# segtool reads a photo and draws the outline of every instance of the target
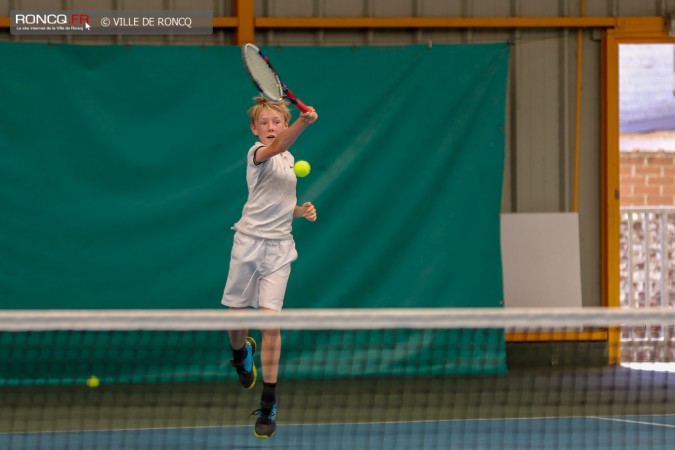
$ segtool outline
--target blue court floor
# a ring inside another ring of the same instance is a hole
[[[567,417],[549,418],[456,420],[447,421],[358,424],[280,425],[275,436],[267,440],[253,438],[252,426],[121,430],[102,431],[21,433],[0,434],[0,449],[20,450],[187,450],[308,449],[335,450],[385,449],[390,450],[491,449],[497,450],[548,449],[590,450],[615,449],[663,450],[675,447],[675,415],[662,416]]]

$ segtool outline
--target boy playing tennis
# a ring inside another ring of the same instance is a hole
[[[311,107],[289,126],[291,115],[287,103],[267,101],[264,97],[256,97],[248,111],[251,131],[259,140],[248,151],[246,176],[248,187],[248,198],[244,206],[241,219],[233,226],[235,231],[228,276],[222,300],[222,304],[234,309],[258,308],[264,312],[277,312],[282,309],[291,263],[298,257],[291,231],[293,218],[303,217],[313,223],[317,217],[315,207],[308,201],[300,206],[296,204],[296,176],[294,172],[294,158],[288,150],[307,127],[318,119],[316,111]],[[257,417],[254,433],[257,438],[270,438],[276,429],[276,387],[281,344],[280,329],[262,330],[261,362],[263,373],[263,390],[259,409],[253,412]],[[255,385],[257,374],[253,356],[256,350],[256,343],[248,334],[248,329],[228,331],[233,355],[231,363],[236,369],[240,382],[245,389],[251,389]]]

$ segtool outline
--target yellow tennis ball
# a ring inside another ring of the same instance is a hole
[[[311,167],[309,163],[306,161],[302,160],[300,161],[296,161],[294,165],[294,169],[296,176],[300,177],[304,177],[308,175],[310,173]]]
[[[87,386],[91,388],[95,388],[99,386],[100,382],[98,378],[95,376],[90,376],[86,381]]]

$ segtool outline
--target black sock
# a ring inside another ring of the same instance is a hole
[[[263,382],[263,390],[261,398],[261,402],[267,404],[274,404],[276,401],[276,389],[277,383],[269,383]]]
[[[232,348],[233,361],[236,363],[238,362],[242,362],[245,360],[247,352],[246,351],[246,345],[244,345],[241,349],[235,350],[236,349]]]

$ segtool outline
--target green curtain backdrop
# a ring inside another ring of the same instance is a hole
[[[231,225],[238,219],[246,197],[245,153],[253,141],[245,112],[255,91],[242,68],[237,47],[89,46],[0,43],[0,57],[5,63],[0,73],[0,201],[0,309],[79,308],[218,308],[227,273],[232,239]],[[320,217],[312,224],[297,219],[293,228],[300,259],[294,263],[285,307],[494,307],[502,304],[502,280],[499,237],[499,217],[504,154],[504,124],[509,48],[507,44],[359,48],[345,47],[264,48],[291,88],[308,104],[316,107],[320,118],[291,149],[296,158],[310,161],[313,173],[298,182],[298,202],[313,201]]]

